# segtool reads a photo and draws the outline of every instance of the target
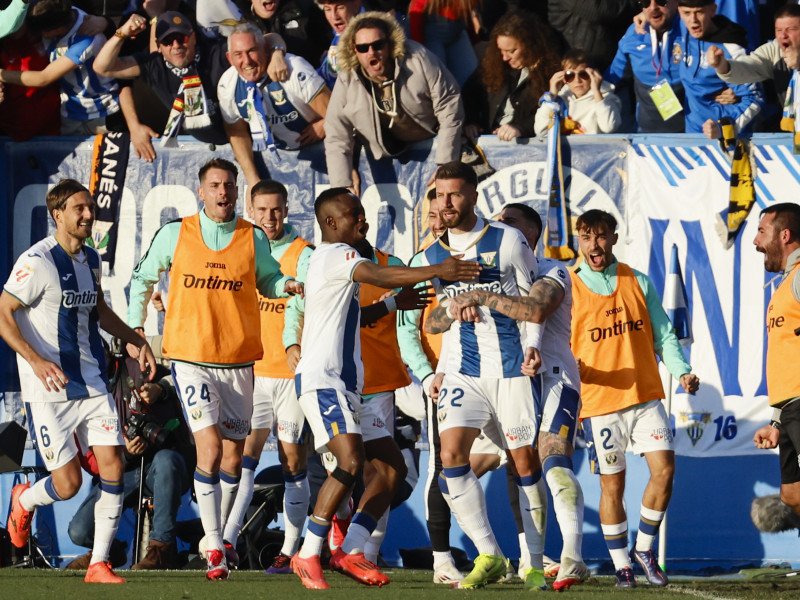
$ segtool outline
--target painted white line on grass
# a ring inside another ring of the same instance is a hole
[[[670,590],[674,592],[678,592],[684,594],[700,598],[707,600],[739,600],[741,599],[722,597],[724,596],[719,596],[706,592],[692,588],[678,587],[674,587],[670,586]]]

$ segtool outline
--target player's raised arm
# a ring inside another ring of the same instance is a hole
[[[404,287],[437,278],[452,281],[469,281],[476,278],[481,270],[480,265],[473,261],[460,260],[463,255],[449,256],[441,264],[421,267],[380,266],[370,262],[362,262],[355,269],[353,273],[353,280],[358,282],[367,283],[384,288],[393,288]]]

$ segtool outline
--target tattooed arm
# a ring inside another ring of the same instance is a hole
[[[424,323],[424,328],[427,333],[436,334],[446,332],[455,320],[463,322],[479,322],[480,316],[476,302],[466,302],[463,306],[451,303],[451,299],[447,298],[437,308],[433,310]],[[455,318],[450,315],[456,314]]]
[[[528,296],[509,296],[479,289],[475,289],[452,298],[453,312],[458,308],[462,309],[469,306],[481,305],[501,313],[515,320],[543,323],[556,309],[563,300],[565,293],[563,287],[555,280],[545,277],[534,282]],[[448,315],[443,311],[444,316],[452,322]]]

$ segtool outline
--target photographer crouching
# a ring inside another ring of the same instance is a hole
[[[132,570],[150,570],[177,569],[176,524],[181,498],[189,489],[195,465],[195,451],[169,371],[165,366],[157,366],[157,376],[153,383],[143,383],[136,361],[129,358],[115,338],[110,349],[106,348],[109,367],[109,382],[121,420],[125,425],[125,443],[124,506],[139,510],[140,493],[153,499],[153,516],[147,553],[141,561],[131,567]],[[68,530],[71,540],[77,545],[91,547],[94,535],[94,508],[99,495],[97,468],[91,451],[82,450],[82,466],[96,478],[92,489],[71,520]],[[115,539],[111,555],[112,562],[126,562],[123,545]],[[85,569],[91,557],[91,551],[69,563],[67,569]],[[143,469],[144,475],[140,488],[140,476]]]

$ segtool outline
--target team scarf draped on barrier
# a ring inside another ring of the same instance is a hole
[[[567,200],[564,190],[564,180],[562,164],[561,141],[561,133],[562,121],[566,114],[566,105],[562,99],[546,91],[540,100],[539,106],[551,109],[551,119],[548,129],[545,182],[549,190],[549,197],[546,220],[545,251],[545,257],[568,261],[576,256],[569,244],[569,226],[567,212]]]
[[[730,248],[733,244],[756,200],[754,181],[756,174],[755,166],[751,160],[750,141],[737,137],[735,125],[730,118],[726,117],[717,122],[720,128],[720,143],[722,150],[731,161],[730,188],[730,198],[728,208],[720,213],[717,225],[718,232],[725,248]]]
[[[92,229],[92,235],[89,239],[90,245],[97,249],[103,261],[107,262],[110,272],[114,270],[121,199],[124,188],[130,150],[130,133],[102,133],[95,137],[92,156],[92,166],[89,190],[95,202],[96,207],[95,218]]]

